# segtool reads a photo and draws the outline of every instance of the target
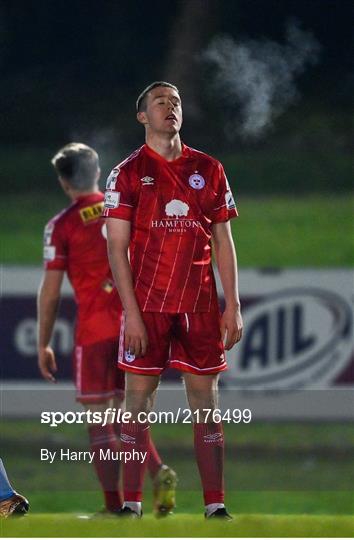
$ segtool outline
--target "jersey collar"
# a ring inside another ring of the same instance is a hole
[[[160,161],[164,163],[171,164],[175,164],[184,159],[188,157],[189,157],[190,152],[189,151],[189,147],[187,146],[182,142],[182,152],[180,156],[174,160],[171,161],[167,160],[162,156],[156,152],[150,147],[146,144],[142,145],[146,153],[151,157]]]

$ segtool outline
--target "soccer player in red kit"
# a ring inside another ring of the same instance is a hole
[[[170,83],[156,82],[145,89],[137,100],[137,119],[145,128],[147,142],[113,170],[108,178],[103,215],[107,224],[109,260],[124,309],[120,333],[119,366],[127,372],[127,409],[135,420],[139,420],[139,412],[151,409],[161,373],[168,366],[182,370],[190,408],[195,413],[194,432],[194,446],[203,488],[206,518],[231,519],[224,506],[223,465],[223,430],[221,422],[216,422],[202,409],[216,409],[218,373],[226,369],[224,347],[229,350],[242,336],[242,322],[238,292],[236,256],[229,222],[237,213],[233,197],[222,166],[217,160],[182,143],[179,134],[182,122],[181,100],[178,89]],[[121,514],[136,518],[141,516],[142,485],[144,474],[144,464],[124,466],[124,506]],[[148,443],[149,425],[137,421],[123,425],[121,439],[127,450],[134,442],[136,450],[143,451]],[[227,306],[220,316],[215,283],[211,262],[211,243],[215,254]]]
[[[61,186],[73,203],[46,224],[44,234],[44,274],[38,295],[38,358],[40,371],[45,379],[54,382],[57,369],[54,352],[50,345],[54,326],[63,277],[66,272],[73,288],[77,309],[75,341],[74,366],[77,400],[92,411],[103,411],[109,407],[121,408],[124,397],[124,372],[117,368],[116,362],[118,351],[117,339],[121,314],[121,303],[112,277],[107,255],[106,227],[100,218],[103,207],[103,196],[98,187],[100,172],[98,155],[92,148],[80,143],[71,143],[62,148],[53,158],[52,163],[58,175]],[[95,454],[94,465],[104,493],[106,513],[116,514],[121,508],[122,502],[118,486],[119,476],[118,461],[100,460],[100,449],[115,452],[119,450],[120,424],[101,425],[92,423],[88,426],[91,449]],[[176,476],[172,470],[162,463],[153,443],[149,440],[148,465],[154,484],[156,514],[164,514],[174,507],[174,487]]]

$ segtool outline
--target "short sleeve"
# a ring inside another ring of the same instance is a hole
[[[216,186],[217,196],[215,200],[215,206],[212,213],[212,222],[215,223],[221,222],[225,222],[233,218],[238,216],[238,213],[233,195],[222,165],[219,162],[215,173],[217,175],[216,182]]]
[[[128,176],[125,170],[121,169],[117,166],[111,172],[107,179],[104,202],[103,217],[112,217],[131,221],[135,205],[134,200],[134,193],[131,179]]]
[[[45,270],[66,270],[67,260],[67,244],[60,223],[55,223],[54,221],[50,221],[46,226],[44,230],[43,254],[44,266]]]

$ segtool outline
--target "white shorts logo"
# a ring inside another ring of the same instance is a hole
[[[105,195],[104,204],[105,208],[112,209],[116,208],[119,206],[120,194],[119,192],[106,191]]]
[[[201,175],[197,174],[192,174],[189,178],[189,185],[194,189],[198,190],[202,189],[205,185],[205,181],[203,177]]]
[[[135,354],[130,353],[130,351],[125,351],[125,358],[126,362],[132,363],[135,359]]]

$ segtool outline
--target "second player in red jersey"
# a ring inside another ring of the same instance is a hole
[[[80,345],[87,345],[100,341],[116,337],[119,323],[119,297],[113,281],[107,257],[106,228],[100,219],[103,207],[103,193],[96,191],[76,198],[70,206],[57,215],[46,225],[44,233],[44,262],[45,270],[54,270],[65,271],[72,285],[78,310],[78,314],[75,332],[75,344]]]

